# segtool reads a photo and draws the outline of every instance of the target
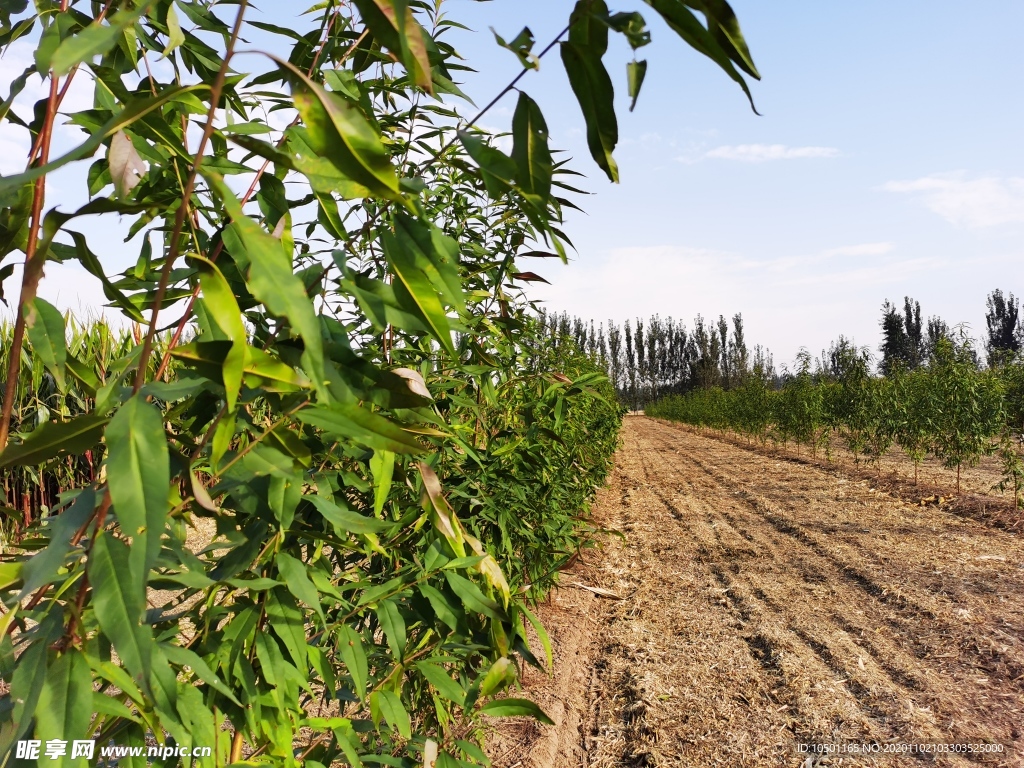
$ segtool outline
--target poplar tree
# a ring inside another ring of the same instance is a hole
[[[986,316],[987,336],[985,342],[985,348],[989,367],[996,367],[1013,359],[1020,351],[1024,332],[1019,317],[1019,301],[1012,292],[1005,296],[999,288],[989,294],[986,303],[987,309]]]

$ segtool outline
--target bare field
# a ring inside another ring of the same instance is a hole
[[[553,727],[520,721],[504,725],[489,748],[497,768],[649,766],[913,766],[1024,765],[1024,546],[1016,533],[952,514],[944,507],[914,505],[854,474],[778,458],[641,417],[627,418],[613,476],[595,504],[595,521],[611,531],[600,550],[589,550],[540,612],[555,644],[555,674],[529,673],[525,686],[557,722]],[[799,745],[871,743],[884,750],[922,744],[977,751],[813,755]],[[611,591],[616,597],[598,596],[582,587]]]

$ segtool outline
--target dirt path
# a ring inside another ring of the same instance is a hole
[[[563,587],[541,611],[557,651],[554,677],[531,673],[525,687],[557,721],[551,728],[522,721],[504,728],[489,748],[497,768],[638,766],[999,765],[1024,767],[1024,544],[1016,535],[953,516],[940,508],[912,506],[835,472],[772,458],[641,417],[627,418],[614,474],[595,507],[596,522],[623,537],[608,536],[604,549],[591,551],[562,581],[611,590],[622,599],[600,598],[578,586]],[[823,758],[800,752],[798,745],[844,743],[1002,745],[1002,753],[833,755]]]

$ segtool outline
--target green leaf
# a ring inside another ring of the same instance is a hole
[[[172,1],[167,7],[166,23],[168,28],[168,42],[162,53],[165,57],[172,51],[184,43],[186,39],[181,29],[176,9]]]
[[[88,566],[89,581],[93,589],[92,602],[97,620],[104,634],[110,640],[124,665],[134,677],[145,685],[150,678],[152,651],[152,637],[148,626],[142,626],[141,620],[145,604],[144,583],[133,577],[130,567],[128,547],[105,532],[100,532],[89,555]]]
[[[360,635],[351,626],[343,625],[338,632],[338,642],[341,656],[353,680],[355,692],[361,702],[365,698],[368,675],[367,660]]]
[[[246,351],[246,360],[244,370],[244,379],[248,385],[262,387],[271,392],[290,392],[309,387],[310,381],[295,369],[258,348],[248,347]],[[194,367],[202,374],[214,380],[220,378],[224,363],[233,346],[232,342],[219,340],[215,341],[197,341],[176,347],[172,352],[172,357],[181,360]],[[175,399],[178,390],[176,382],[167,382],[166,398],[156,384],[151,382],[143,388],[146,393],[165,399]],[[196,388],[203,380],[185,378],[188,387]]]
[[[700,9],[707,19],[710,32],[729,56],[741,69],[754,78],[761,79],[755,66],[743,35],[737,18],[733,10],[726,0],[692,0],[691,5]]]
[[[732,52],[742,60],[744,56],[749,60],[749,53],[746,49],[746,44],[742,43],[742,54],[719,24],[715,26],[721,33],[718,38],[705,28],[681,0],[645,0],[687,44],[713,61],[732,79],[740,86],[748,98],[752,109],[757,113],[749,87],[743,77],[734,67],[729,54],[722,46],[722,42],[726,42]],[[713,2],[700,4],[710,12],[715,11],[721,12],[728,7],[726,3]],[[750,61],[750,71],[753,76],[758,76]],[[723,15],[722,20],[728,25],[728,19]],[[736,23],[735,32],[739,30]],[[713,16],[709,16],[709,23]],[[742,35],[738,38],[742,42]]]
[[[498,717],[513,717],[522,716],[531,717],[543,723],[551,725],[555,723],[533,702],[525,699],[515,698],[504,698],[489,702],[479,709],[478,713]]]
[[[571,86],[585,118],[588,144],[592,157],[613,182],[618,182],[618,169],[612,155],[618,140],[617,121],[614,108],[614,91],[611,80],[602,62],[602,58],[607,49],[608,28],[600,19],[608,16],[607,6],[603,0],[579,0],[571,16],[569,40],[560,44],[561,58]]]
[[[24,563],[15,561],[16,562],[4,562],[0,563],[0,591],[17,582],[21,579],[21,573]]]
[[[55,739],[69,742],[86,738],[92,711],[93,685],[89,666],[81,652],[72,648],[59,657],[47,670],[46,679],[39,696],[36,712],[35,738],[44,742]],[[46,760],[47,764],[62,766],[84,766],[86,761],[82,759],[71,760],[69,749],[67,754],[57,762]]]
[[[222,682],[216,674],[198,654],[186,648],[168,643],[162,643],[160,647],[164,654],[170,662],[183,666],[188,666],[202,680],[238,706],[242,706],[229,687]]]
[[[479,166],[488,194],[494,199],[499,199],[510,190],[510,182],[516,178],[516,162],[500,150],[490,145],[482,138],[467,131],[459,131],[458,136],[461,143],[469,155]]]
[[[299,670],[306,671],[308,658],[306,652],[307,641],[302,613],[288,592],[283,588],[279,587],[268,593],[266,604],[266,613],[269,621],[276,634],[280,637]]]
[[[501,657],[495,661],[483,676],[480,682],[479,689],[479,696],[484,697],[489,696],[510,682],[515,679],[515,667],[507,657]]]
[[[629,109],[632,112],[635,107],[647,70],[647,60],[641,60],[639,61],[632,61],[627,64],[628,93],[631,100]]]
[[[485,596],[476,584],[462,576],[450,571],[446,571],[445,576],[451,589],[457,595],[468,610],[485,615],[495,620],[502,620],[501,608],[496,602]]]
[[[303,498],[314,505],[324,518],[328,520],[339,536],[345,536],[350,533],[359,534],[368,534],[384,532],[394,529],[394,523],[362,515],[341,506],[321,496],[311,495]]]
[[[415,664],[417,670],[431,683],[441,696],[461,706],[465,703],[466,693],[460,684],[452,679],[447,671],[438,665],[427,661],[420,661]]]
[[[646,27],[646,23],[642,15],[637,12],[620,12],[611,15],[608,19],[609,27],[625,36],[632,50],[648,45],[651,41],[651,36]]]
[[[92,699],[92,708],[94,713],[134,722],[141,722],[124,703],[110,695],[94,691]]]
[[[528,27],[524,27],[512,40],[508,42],[495,31],[492,26],[491,31],[498,45],[512,52],[517,57],[524,68],[529,69],[539,69],[539,58],[531,52],[535,41],[534,35]]]
[[[292,65],[279,59],[275,59],[287,73],[292,83],[294,103],[302,118],[310,146],[317,155],[327,158],[340,173],[368,189],[372,194],[392,200],[402,201],[398,178],[390,157],[377,132],[356,105],[341,97],[325,90]]]
[[[380,515],[390,492],[395,464],[395,453],[390,451],[376,450],[370,462],[370,467],[374,482],[374,515]]]
[[[549,636],[540,619],[524,605],[520,605],[519,609],[528,619],[533,627],[544,649],[547,663],[549,671],[553,669],[553,654],[552,647]]]
[[[200,284],[202,289],[204,305],[216,324],[231,343],[231,347],[222,364],[222,375],[226,393],[228,411],[234,411],[248,357],[247,336],[240,309],[233,290],[224,276],[214,263],[204,257],[193,255],[192,260],[198,265]]]
[[[25,325],[33,350],[56,380],[62,391],[65,387],[65,367],[67,356],[65,321],[63,315],[51,304],[37,297],[24,307]]]
[[[57,159],[41,166],[34,166],[23,173],[11,176],[0,177],[0,194],[19,188],[75,160],[90,157],[105,140],[170,101],[188,94],[209,90],[209,84],[196,83],[191,85],[169,87],[160,91],[154,96],[135,99],[128,103],[124,109],[97,129],[90,132],[89,139]]]
[[[123,532],[134,539],[131,554],[132,573],[137,583],[144,585],[161,549],[161,540],[167,516],[170,479],[169,450],[161,412],[139,395],[135,395],[119,408],[106,430],[108,487],[112,502]]]
[[[10,466],[29,466],[42,463],[56,456],[68,453],[81,453],[97,444],[109,419],[103,416],[86,414],[65,422],[47,422],[36,428],[21,444],[9,444],[0,454],[0,469]]]
[[[317,590],[307,575],[306,566],[299,560],[284,552],[279,552],[276,557],[276,562],[289,592],[295,597],[314,609],[318,615],[322,623],[326,623],[319,597]]]
[[[25,735],[35,716],[40,697],[47,678],[47,647],[48,643],[44,637],[31,644],[21,653],[10,681],[10,695],[13,702],[12,723],[13,727],[10,732],[0,734],[0,752],[4,752],[6,746],[12,746],[13,742]]]
[[[400,213],[395,216],[395,232],[403,251],[403,256],[411,266],[425,275],[444,302],[461,312],[465,310],[465,298],[459,271],[459,244],[433,225]]]
[[[459,619],[455,606],[451,605],[445,595],[433,586],[426,584],[421,584],[418,588],[421,593],[426,597],[437,618],[444,624],[454,631],[458,629]]]
[[[409,0],[353,0],[362,19],[373,34],[374,38],[399,57],[414,83],[431,94],[433,87],[431,76],[432,69],[429,58],[426,40],[427,34],[415,20]]]
[[[389,647],[395,658],[400,660],[404,657],[407,640],[405,622],[397,603],[392,600],[384,600],[378,604],[376,612]]]
[[[406,454],[423,453],[425,449],[414,436],[389,420],[356,404],[337,403],[329,407],[317,406],[300,410],[295,417],[301,422],[321,429],[331,436],[350,438],[375,450],[382,450]]]
[[[385,255],[399,280],[394,286],[396,297],[402,298],[399,292],[401,289],[431,330],[433,336],[449,354],[455,355],[451,334],[451,327],[439,294],[428,276],[416,263],[415,246],[409,242],[409,234],[401,229],[393,233],[389,231],[384,233],[382,239]]]
[[[94,22],[83,29],[77,34],[62,41],[53,54],[49,67],[58,75],[65,75],[75,66],[96,55],[102,54],[114,47],[125,30],[136,23],[147,10],[151,2],[143,2],[133,11],[123,11],[118,13],[106,23]]]
[[[247,283],[252,293],[273,316],[285,317],[304,342],[303,363],[308,370],[320,395],[329,401],[329,395],[324,387],[325,380],[322,337],[313,304],[300,277],[294,273],[291,256],[285,250],[281,241],[266,232],[254,221],[245,214],[239,201],[218,175],[210,173],[206,176],[219,193],[232,220],[224,235],[225,241],[236,260],[245,261],[248,272]]]
[[[551,153],[548,144],[548,130],[539,107],[533,99],[521,91],[513,118],[513,146],[512,157],[517,167],[517,181],[520,188],[526,195],[535,197],[537,207],[542,208],[546,205],[550,196],[553,170]]]
[[[391,690],[384,689],[376,693],[378,706],[388,723],[405,739],[411,739],[411,721],[408,713],[403,705],[401,698]]]

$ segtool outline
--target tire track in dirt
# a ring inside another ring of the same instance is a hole
[[[552,608],[540,607],[559,653],[554,680],[527,675],[526,690],[556,715],[557,727],[524,726],[509,736],[523,745],[494,752],[496,768],[650,766],[803,766],[799,742],[1000,742],[1009,751],[1001,755],[874,755],[826,759],[811,765],[1020,765],[1020,724],[1024,719],[1021,680],[1012,675],[1024,637],[1024,590],[1012,578],[1024,574],[1024,548],[1016,537],[954,520],[934,509],[907,506],[831,471],[779,462],[735,446],[642,418],[628,418],[610,484],[594,507],[594,523],[624,536],[609,538],[570,579],[614,591],[622,600],[606,600],[578,590],[559,589]],[[927,537],[937,553],[931,559],[911,550]],[[983,557],[980,567],[962,553]],[[965,608],[973,618],[957,620]]]
[[[961,622],[952,623],[939,618],[936,612],[923,604],[931,597],[928,590],[909,583],[896,589],[879,583],[878,577],[867,575],[839,554],[861,555],[866,564],[877,570],[882,570],[891,565],[876,557],[862,546],[854,553],[846,552],[850,548],[841,543],[829,546],[807,531],[805,527],[784,515],[773,505],[740,490],[740,495],[773,527],[811,549],[824,560],[838,564],[842,577],[875,599],[910,620],[910,626],[916,630],[918,621],[927,620],[941,635],[959,637],[961,651],[972,657],[980,670],[1002,678],[1019,691],[1024,692],[1024,661],[1019,646],[1011,653],[993,663],[991,655],[981,648],[978,635],[962,633],[961,627],[968,626]],[[699,467],[724,485],[738,487],[729,477],[697,459],[692,459]],[[932,649],[918,642],[916,633],[908,633],[907,640],[916,644],[919,657],[924,658]],[[888,623],[896,629],[906,629],[909,624],[888,619]],[[777,489],[773,495],[770,489],[766,496],[780,496],[784,489]],[[992,593],[998,591],[990,586],[981,592]],[[923,513],[914,508],[915,515]]]
[[[895,720],[902,720],[902,712],[876,704],[867,687],[839,659],[839,651],[833,651],[820,630],[814,634],[808,629],[797,626],[793,608],[801,596],[814,598],[813,588],[801,587],[802,596],[789,595],[786,609],[761,588],[753,585],[743,569],[744,559],[737,555],[756,556],[756,551],[726,543],[722,534],[729,532],[742,541],[759,543],[767,553],[787,541],[744,512],[743,503],[748,501],[720,480],[690,454],[677,452],[670,446],[658,440],[659,453],[670,467],[688,461],[704,474],[699,496],[704,508],[703,520],[719,550],[716,560],[728,566],[712,565],[710,569],[739,619],[739,627],[754,656],[769,663],[765,670],[779,676],[779,659],[785,654],[801,661],[806,668],[812,653],[819,663],[814,670],[816,675],[845,678],[842,684],[849,691],[842,706],[832,713],[831,729],[824,734],[821,719],[808,710],[806,698],[789,696],[786,703],[794,708],[798,723],[795,729],[798,737],[807,742],[826,741],[833,739],[837,729],[850,729],[868,738],[880,741],[895,741],[900,733],[889,726]],[[802,574],[809,572],[801,560],[790,559],[781,566]],[[885,698],[897,700],[906,694],[901,687]],[[816,572],[812,581],[821,582],[827,579]]]
[[[910,692],[923,692],[938,704],[945,698],[945,709],[958,717],[972,712],[982,721],[999,718],[1001,707],[972,707],[974,697],[956,697],[948,701],[949,685],[940,686],[943,694],[931,694],[918,676],[908,673],[905,667],[923,666],[927,657],[936,651],[931,642],[924,642],[919,638],[938,636],[970,658],[974,669],[999,678],[1005,689],[998,697],[1020,704],[1021,679],[1020,662],[1005,657],[1010,648],[1003,646],[1004,657],[995,664],[982,648],[984,638],[970,631],[973,625],[964,623],[954,624],[939,618],[937,605],[934,609],[920,604],[925,598],[910,580],[894,592],[837,555],[836,549],[843,551],[846,547],[830,547],[788,516],[781,514],[774,504],[767,504],[742,490],[743,481],[735,478],[751,477],[744,471],[724,473],[706,459],[698,459],[692,451],[684,455],[710,478],[728,488],[745,501],[754,512],[776,530],[809,549],[823,562],[832,564],[835,576],[840,576],[885,607],[895,611],[895,615],[885,616],[886,622],[913,649],[914,659],[904,658],[899,666],[889,661],[899,649],[891,645],[882,652],[870,642],[862,646],[879,664],[892,683]],[[856,643],[856,639],[872,633],[848,620],[844,620],[836,626]],[[811,637],[814,642],[810,644],[827,664],[834,655],[827,645]],[[769,484],[765,496],[778,500],[788,490],[783,483]],[[990,739],[995,735],[982,727],[978,735]],[[1005,735],[1015,738],[1017,729],[1011,725]],[[1012,542],[1019,552],[1019,542],[1007,536],[1007,543]],[[913,514],[928,513],[913,507]],[[944,676],[944,670],[937,670],[939,680]],[[666,445],[662,444],[663,455],[673,455],[665,451]],[[868,557],[868,561],[880,562],[879,558]],[[850,669],[842,668],[841,672],[849,674]],[[991,532],[981,531],[983,538]],[[980,699],[991,699],[983,694]],[[1001,713],[1005,723],[1006,713]]]

